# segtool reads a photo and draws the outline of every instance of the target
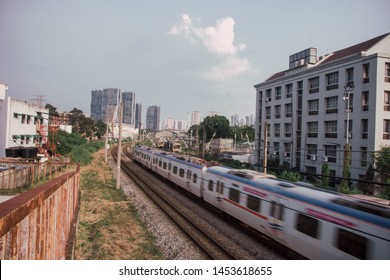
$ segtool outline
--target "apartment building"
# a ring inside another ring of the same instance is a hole
[[[318,57],[316,48],[310,48],[289,56],[289,68],[273,75],[261,83],[255,85],[256,93],[256,109],[255,164],[262,166],[264,158],[264,149],[266,144],[268,162],[272,160],[300,171],[315,174],[321,174],[322,166],[328,164],[333,178],[342,177],[345,148],[347,144],[351,147],[350,179],[364,178],[369,165],[371,152],[379,150],[382,146],[390,145],[390,33],[388,33],[355,45]]]

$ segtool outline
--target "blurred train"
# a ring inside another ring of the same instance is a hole
[[[133,158],[142,165],[172,182],[206,202],[264,234],[274,239],[309,259],[375,259],[390,260],[390,207],[384,205],[356,199],[343,195],[326,192],[295,183],[280,180],[272,176],[250,170],[239,170],[220,166],[206,167],[199,159],[182,157],[157,150],[143,147],[136,147],[133,152]]]

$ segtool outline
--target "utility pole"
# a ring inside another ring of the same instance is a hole
[[[105,143],[105,163],[107,163],[108,157],[108,115],[106,118],[106,128]]]
[[[343,175],[343,179],[341,183],[341,191],[345,193],[349,191],[350,163],[351,158],[351,154],[349,142],[350,132],[349,134],[349,129],[350,111],[351,113],[350,106],[350,98],[351,90],[353,90],[354,86],[350,84],[347,84],[344,88],[344,95],[343,100],[347,102],[346,107],[347,118],[346,125],[346,141],[344,151],[344,156]]]
[[[267,155],[268,151],[267,140],[268,142],[267,133],[267,122],[265,122],[264,125],[264,156],[263,173],[266,174],[267,174]]]
[[[121,91],[119,89],[119,101],[120,99],[119,106],[119,123],[118,142],[118,149],[117,168],[117,172],[116,189],[120,189],[120,184],[121,166],[121,155],[122,147],[121,143],[122,133],[122,114],[123,108],[121,95]]]

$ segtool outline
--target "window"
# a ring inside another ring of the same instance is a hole
[[[276,91],[275,96],[276,100],[282,99],[281,98],[281,87],[279,86],[280,87],[276,87],[275,90]]]
[[[239,203],[239,200],[240,194],[239,190],[231,188],[230,187],[229,195],[229,199],[237,203]]]
[[[324,154],[324,162],[329,162],[336,163],[337,161],[337,147],[334,145],[325,145],[324,148],[325,149]]]
[[[170,162],[168,165],[168,169],[170,172],[172,168],[172,164]]]
[[[193,183],[197,183],[197,175],[195,172],[193,175]]]
[[[318,239],[318,237],[319,221],[316,219],[303,214],[298,214],[297,217],[295,228],[300,232],[305,234],[311,237]]]
[[[186,176],[188,180],[190,180],[192,176],[192,171],[191,170],[187,170],[187,176]]]
[[[363,91],[362,94],[362,111],[368,111],[369,107],[369,92],[367,91]]]
[[[317,145],[313,144],[307,144],[307,158],[305,159],[312,160],[317,160],[317,156],[316,158],[317,152]],[[313,157],[314,156],[316,157]]]
[[[318,99],[314,99],[316,100],[309,100],[308,103],[308,114],[311,115],[318,115],[319,102]]]
[[[280,118],[281,116],[281,105],[275,105],[275,111],[274,109],[275,113],[275,118]]]
[[[259,212],[260,212],[260,209],[261,201],[259,197],[251,196],[253,195],[248,195],[247,198],[247,208],[248,208],[254,211]]]
[[[298,95],[302,95],[303,93],[303,81],[298,81],[297,84],[297,93]]]
[[[346,69],[346,85],[350,85],[349,86],[353,85],[354,77],[354,68],[350,68]]]
[[[334,97],[330,97],[325,99],[326,103],[326,113],[328,114],[333,113],[337,113],[338,111],[338,97],[336,96]]]
[[[368,119],[363,119],[362,118],[361,123],[362,139],[368,139]]]
[[[389,135],[390,131],[390,120],[384,119],[383,122],[383,139],[388,140],[390,139]]]
[[[363,83],[369,83],[369,69],[370,71],[369,63],[365,64],[363,64],[363,70],[362,68],[363,74]]]
[[[280,144],[279,142],[274,142],[273,145],[274,152],[273,153],[274,156],[279,156]]]
[[[270,119],[271,117],[271,107],[267,107],[265,108],[266,112],[266,119]]]
[[[163,162],[163,169],[167,169],[167,163],[165,162]]]
[[[291,84],[287,84],[285,87],[286,93],[286,97],[288,98],[292,96],[293,89],[293,85]]]
[[[173,173],[176,174],[177,174],[178,168],[177,166],[173,166]]]
[[[325,138],[337,138],[337,121],[325,121]]]
[[[265,101],[268,102],[272,100],[272,96],[271,98],[272,94],[272,89],[268,89],[267,88],[266,93]]]
[[[308,135],[307,133],[308,138],[317,138],[318,136],[318,122],[308,122],[307,125]]]
[[[308,83],[309,93],[314,93],[319,92],[319,77],[313,77],[315,78],[308,79]]]
[[[274,201],[272,201],[271,204],[270,212],[270,216],[275,218],[281,221],[285,220],[284,219],[284,206],[281,204],[277,203]]]
[[[223,194],[224,188],[224,183],[219,181],[217,181],[217,185],[216,189],[217,193],[222,194]]]
[[[338,87],[339,82],[338,77],[338,72],[334,72],[326,75],[326,89],[329,90],[337,89]]]
[[[162,160],[160,159],[158,164],[160,168],[161,166],[162,168]]]
[[[184,169],[180,168],[179,172],[179,176],[182,177],[184,177],[185,172]]]
[[[367,147],[360,147],[360,164],[362,167],[366,167],[367,165],[368,154],[367,151]]]
[[[336,247],[337,248],[342,251],[359,259],[366,259],[367,250],[368,244],[367,239],[364,237],[348,231],[343,229],[339,228],[337,232]]]
[[[290,103],[286,104],[285,105],[285,117],[291,117],[292,115],[292,104]]]
[[[270,137],[271,131],[271,124],[267,123],[267,136]]]
[[[291,137],[292,135],[292,124],[290,123],[285,123],[284,126],[285,133],[285,137]]]
[[[390,63],[385,63],[385,82],[389,82],[390,84]]]
[[[385,91],[384,94],[384,111],[390,111],[390,91]]]
[[[213,180],[209,180],[208,186],[208,190],[210,191],[214,191],[213,190],[214,183]]]
[[[280,124],[274,124],[274,137],[280,137]]]
[[[289,158],[290,156],[291,158],[291,143],[289,142],[284,142],[283,145],[284,152],[283,153],[283,157]]]

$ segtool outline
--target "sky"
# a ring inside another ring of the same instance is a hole
[[[8,85],[8,94],[17,100],[30,101],[43,96],[44,102],[53,105],[61,112],[77,108],[90,115],[91,90],[110,88],[119,88],[123,91],[132,91],[136,93],[136,102],[142,104],[144,115],[148,106],[160,105],[162,119],[169,117],[180,120],[187,120],[188,111],[201,111],[205,117],[212,110],[230,119],[231,115],[238,114],[240,118],[255,114],[255,85],[262,82],[274,73],[287,69],[289,56],[310,47],[316,47],[320,56],[390,32],[390,0],[336,0],[316,1],[298,0],[292,1],[272,0],[167,0],[161,1],[153,0],[0,0],[0,82]]]

